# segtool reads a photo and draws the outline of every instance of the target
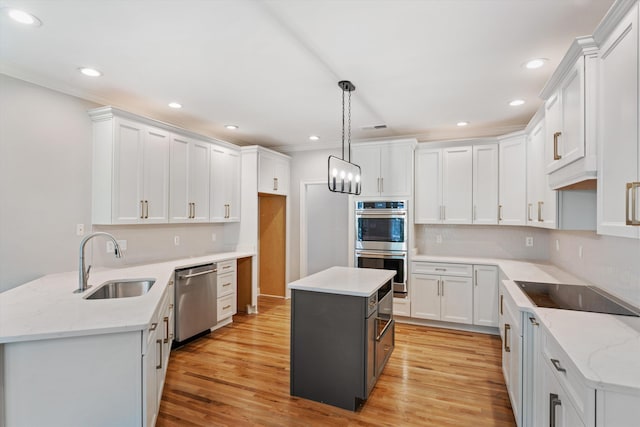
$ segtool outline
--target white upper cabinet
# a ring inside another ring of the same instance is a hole
[[[548,181],[549,177],[545,172],[544,160],[545,156],[545,121],[540,119],[536,120],[534,119],[531,130],[527,135],[526,147],[527,178],[526,176],[527,188],[526,192],[527,198],[526,225],[531,226],[555,229],[556,227],[557,205],[557,193],[550,188]]]
[[[358,144],[352,147],[351,161],[361,167],[361,196],[371,196],[410,197],[412,192],[413,172],[413,152],[416,141],[388,141],[383,143],[365,144]]]
[[[269,150],[260,149],[259,154],[258,166],[259,170],[258,177],[258,192],[263,193],[285,195],[289,195],[290,169],[290,164],[289,157]]]
[[[210,144],[177,135],[171,135],[170,173],[170,222],[186,223],[191,222],[209,222],[209,156]]]
[[[599,146],[599,160],[597,202],[598,209],[597,220],[597,230],[598,234],[635,238],[640,238],[640,177],[640,143],[638,137],[639,116],[638,103],[639,77],[638,60],[639,38],[638,25],[639,21],[638,3],[634,4],[611,30],[602,25],[607,34],[600,34],[599,39],[601,48],[599,62],[598,103],[597,126]]]
[[[441,223],[442,219],[442,149],[417,149],[415,153],[415,197],[414,222],[426,224],[433,223]]]
[[[473,146],[473,224],[498,224],[498,184],[499,174],[498,161],[499,157],[497,144],[481,145]]]
[[[516,133],[499,140],[499,197],[498,216],[499,224],[506,225],[526,225],[526,152],[525,135],[522,133]]]
[[[442,188],[442,223],[449,224],[470,224],[472,220],[472,147],[453,147],[443,149],[443,169]]]
[[[597,60],[597,47],[592,37],[578,37],[574,42],[540,95],[545,101],[545,153],[544,164],[547,172],[550,176],[550,186],[555,189],[563,187],[596,177],[596,141],[594,121],[595,117],[595,105],[594,101]]]
[[[115,116],[109,107],[91,111],[94,122],[94,133],[92,178],[92,223],[100,224],[168,223],[169,197],[169,169],[170,135],[167,131],[120,117]]]
[[[237,150],[213,145],[211,148],[211,193],[210,218],[212,222],[236,222],[240,220],[240,185],[241,179],[240,158],[240,154]]]

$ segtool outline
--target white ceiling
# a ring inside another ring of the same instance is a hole
[[[251,144],[302,149],[337,144],[341,134],[341,90],[336,83],[348,78],[357,86],[352,99],[352,139],[415,137],[420,141],[496,135],[523,128],[541,104],[539,93],[575,37],[590,34],[612,4],[611,0],[268,0],[0,0],[0,7],[14,7],[28,11],[44,22],[41,27],[27,28],[9,20],[4,13],[0,18],[0,72],[103,104],[113,105],[242,145]],[[532,57],[550,58],[546,67],[526,71],[521,65]],[[82,66],[93,66],[105,74],[99,78],[86,78],[76,70]],[[386,130],[364,131],[362,127],[386,123]],[[516,108],[507,105],[514,98],[526,99],[526,104]],[[166,107],[171,100],[184,104],[180,111]],[[224,124],[239,124],[237,131],[224,130]],[[314,144],[307,138],[314,133],[322,138]],[[465,129],[454,125],[462,120],[471,122]]]

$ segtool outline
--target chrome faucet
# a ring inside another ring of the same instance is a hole
[[[114,236],[108,233],[104,232],[95,232],[90,234],[83,238],[80,244],[79,255],[79,287],[73,293],[79,293],[83,292],[90,287],[87,284],[91,267],[90,265],[85,271],[84,249],[87,243],[91,238],[102,235],[108,237],[113,241],[114,245],[114,250],[116,258],[121,258],[121,251],[119,246]]]

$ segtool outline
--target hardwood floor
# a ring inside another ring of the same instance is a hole
[[[515,426],[514,420],[500,367],[501,347],[500,338],[496,336],[401,324],[396,324],[396,347],[367,402],[356,413],[331,406],[291,396],[289,386],[289,358],[290,302],[281,299],[260,297],[259,303],[260,315],[235,315],[233,324],[172,352],[158,418],[157,426],[246,426],[253,425],[276,426],[320,426],[339,425],[362,426]]]

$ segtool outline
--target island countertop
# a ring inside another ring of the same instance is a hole
[[[393,278],[396,272],[392,270],[340,267],[336,266],[308,276],[288,284],[289,289],[298,290],[345,295],[368,297],[378,290],[384,283]]]

